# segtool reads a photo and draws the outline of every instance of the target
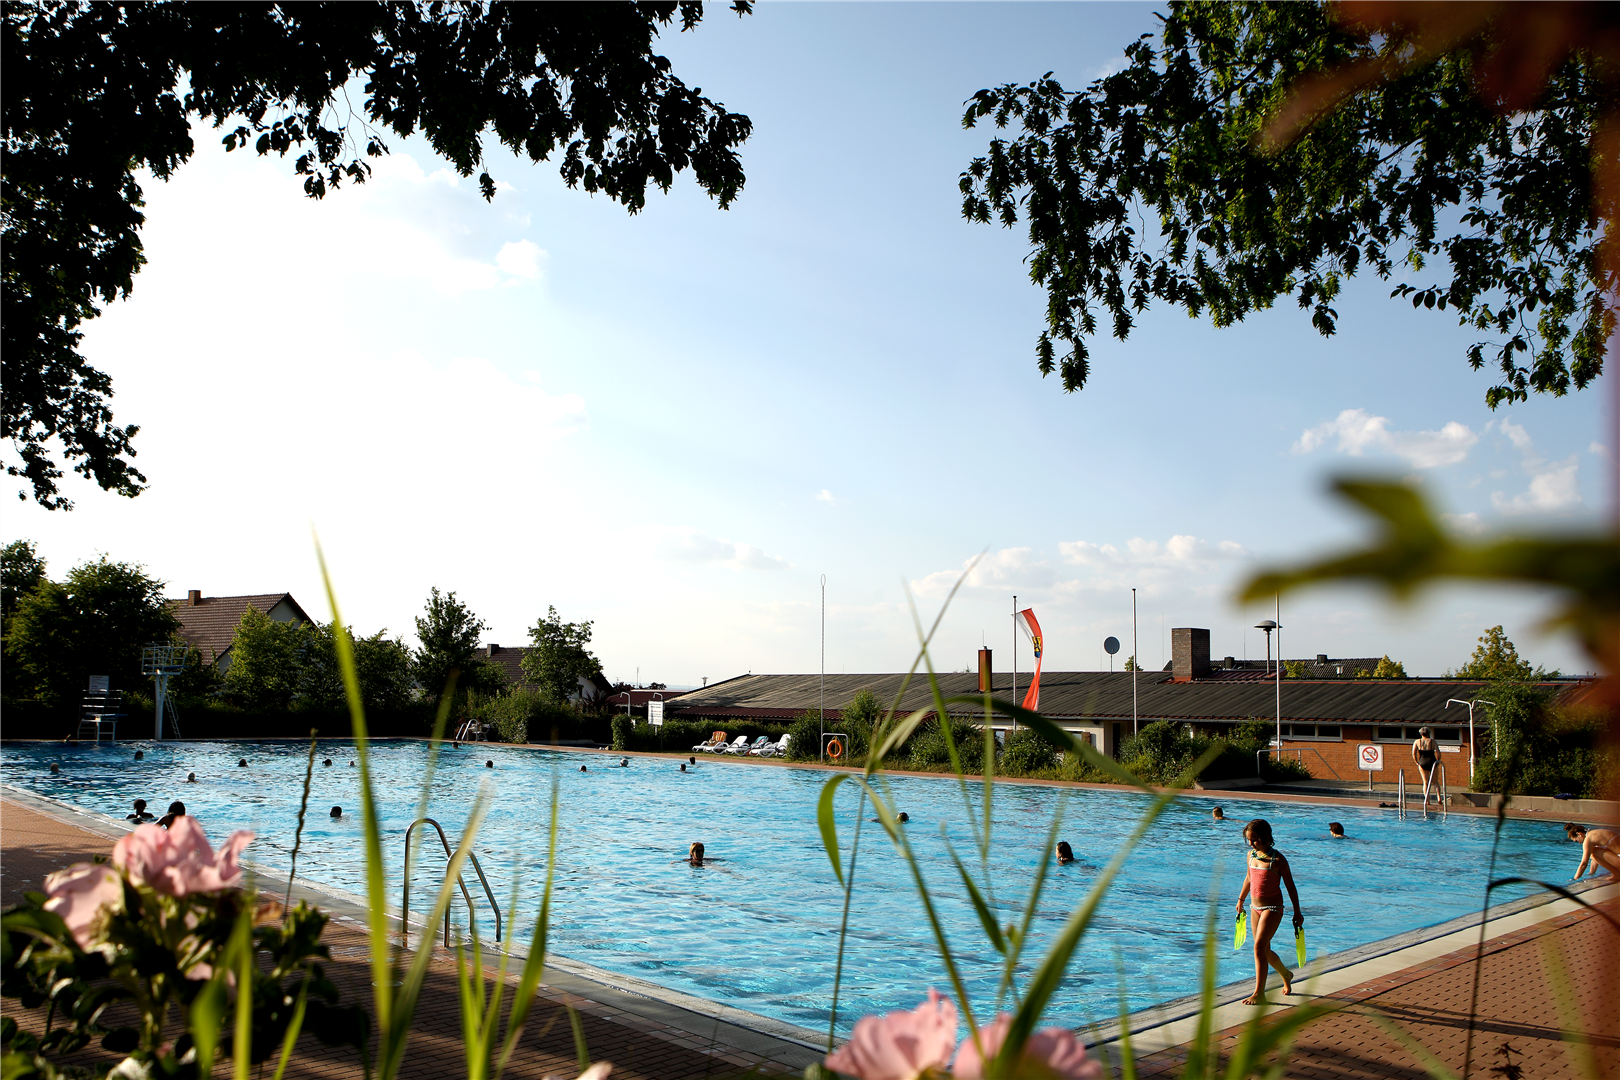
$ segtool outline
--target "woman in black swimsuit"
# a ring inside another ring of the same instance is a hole
[[[1412,744],[1412,752],[1419,771],[1423,778],[1423,795],[1426,807],[1433,784],[1434,771],[1438,758],[1438,748],[1433,738],[1431,728],[1423,727],[1419,729],[1420,737]],[[1440,801],[1437,789],[1435,793],[1436,802]]]

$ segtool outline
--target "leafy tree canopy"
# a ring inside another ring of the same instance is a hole
[[[441,594],[437,587],[432,587],[423,615],[415,619],[419,647],[413,655],[413,673],[423,692],[434,698],[439,697],[454,675],[457,690],[498,690],[503,682],[500,672],[476,655],[481,633],[489,627],[451,592]]]
[[[341,710],[347,700],[336,653],[335,624],[278,622],[250,607],[245,611],[234,636],[230,663],[222,682],[223,694],[240,705],[266,711],[285,711],[291,709]],[[351,639],[362,701],[368,710],[385,711],[402,708],[410,698],[411,658],[408,649],[382,632],[360,639],[345,627]]]
[[[1382,657],[1371,671],[1364,668],[1357,669],[1356,678],[1366,678],[1390,680],[1403,680],[1408,678],[1402,662],[1392,661],[1387,654]]]
[[[169,642],[180,624],[163,598],[164,585],[135,564],[112,562],[104,556],[71,569],[64,582],[41,581],[34,590],[20,598],[6,629],[7,692],[11,697],[31,693],[57,708],[76,708],[90,675],[108,675],[115,690],[135,690],[148,680],[140,673],[142,647],[155,642]]]
[[[524,676],[555,701],[563,702],[580,693],[580,679],[590,680],[603,674],[600,662],[587,648],[592,636],[592,622],[564,623],[553,606],[548,606],[548,614],[528,631],[532,646],[520,661]]]
[[[6,471],[27,481],[37,502],[52,509],[72,507],[57,487],[64,462],[105,489],[135,497],[147,480],[131,463],[136,426],[113,422],[110,377],[88,365],[79,351],[82,324],[119,296],[128,296],[143,262],[141,169],[165,181],[192,155],[194,120],[222,129],[227,150],[251,146],[260,154],[291,155],[309,197],[367,179],[368,159],[388,151],[383,135],[421,135],[464,177],[477,172],[481,192],[492,199],[496,185],[485,165],[485,134],[536,162],[557,159],[564,182],[640,210],[650,184],[664,190],[685,170],[724,208],[740,193],[745,177],[736,150],[751,132],[751,122],[685,84],[652,48],[658,33],[678,18],[683,32],[702,20],[698,0],[651,0],[613,4],[436,3],[126,4],[21,0],[4,5],[0,52],[5,67],[3,205],[3,381],[0,391],[0,429],[19,457]],[[349,94],[363,80],[363,101]]]
[[[1421,67],[1404,63],[1415,44],[1398,26],[1375,35],[1334,21],[1331,4],[1174,2],[1159,31],[1127,46],[1125,68],[1072,92],[1051,76],[979,91],[968,103],[963,124],[1016,128],[1011,140],[998,136],[960,177],[964,216],[977,222],[1028,223],[1030,277],[1049,294],[1045,327],[1036,344],[1039,371],[1058,371],[1067,392],[1084,387],[1100,318],[1122,341],[1154,299],[1227,326],[1290,296],[1324,336],[1335,332],[1343,280],[1368,269],[1417,306],[1450,312],[1479,335],[1466,357],[1476,370],[1490,361],[1499,375],[1484,397],[1489,406],[1587,386],[1602,370],[1603,344],[1614,325],[1615,274],[1597,257],[1601,230],[1593,210],[1590,137],[1619,92],[1600,59],[1578,47],[1557,64],[1532,106],[1506,115],[1509,102],[1482,100],[1480,67],[1509,49],[1489,25],[1479,49],[1456,49]],[[1289,145],[1265,153],[1258,144],[1300,83],[1360,65],[1398,73],[1325,110]]]
[[[0,548],[0,615],[8,619],[19,599],[34,589],[45,578],[46,562],[39,557],[34,542],[25,540],[16,540]]]
[[[1502,624],[1488,629],[1479,639],[1469,661],[1451,674],[1460,679],[1527,681],[1557,676],[1557,671],[1549,672],[1540,667],[1534,667],[1520,658],[1513,642],[1506,636]]]

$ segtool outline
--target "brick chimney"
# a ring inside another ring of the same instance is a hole
[[[1171,632],[1173,679],[1186,680],[1200,678],[1208,674],[1211,668],[1210,659],[1210,630],[1201,628],[1174,628]]]
[[[992,650],[986,646],[978,651],[979,675],[979,692],[989,692],[992,688]]]
[[[200,604],[202,597],[200,590],[189,590],[187,596],[187,606],[197,606]]]

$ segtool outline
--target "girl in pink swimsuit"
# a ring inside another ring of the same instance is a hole
[[[1250,847],[1247,860],[1247,872],[1235,910],[1241,914],[1246,899],[1252,899],[1250,919],[1254,948],[1256,979],[1254,992],[1242,1003],[1253,1005],[1266,1004],[1265,991],[1268,969],[1274,967],[1282,977],[1284,994],[1292,994],[1292,972],[1271,947],[1271,940],[1281,925],[1283,913],[1282,886],[1286,887],[1293,909],[1293,924],[1297,929],[1303,926],[1303,918],[1295,885],[1288,862],[1274,847],[1271,827],[1265,819],[1254,819],[1245,826],[1243,834]]]

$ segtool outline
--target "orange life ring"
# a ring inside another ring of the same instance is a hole
[[[841,758],[843,753],[843,747],[839,739],[835,738],[828,741],[826,751],[828,756],[835,760]]]

